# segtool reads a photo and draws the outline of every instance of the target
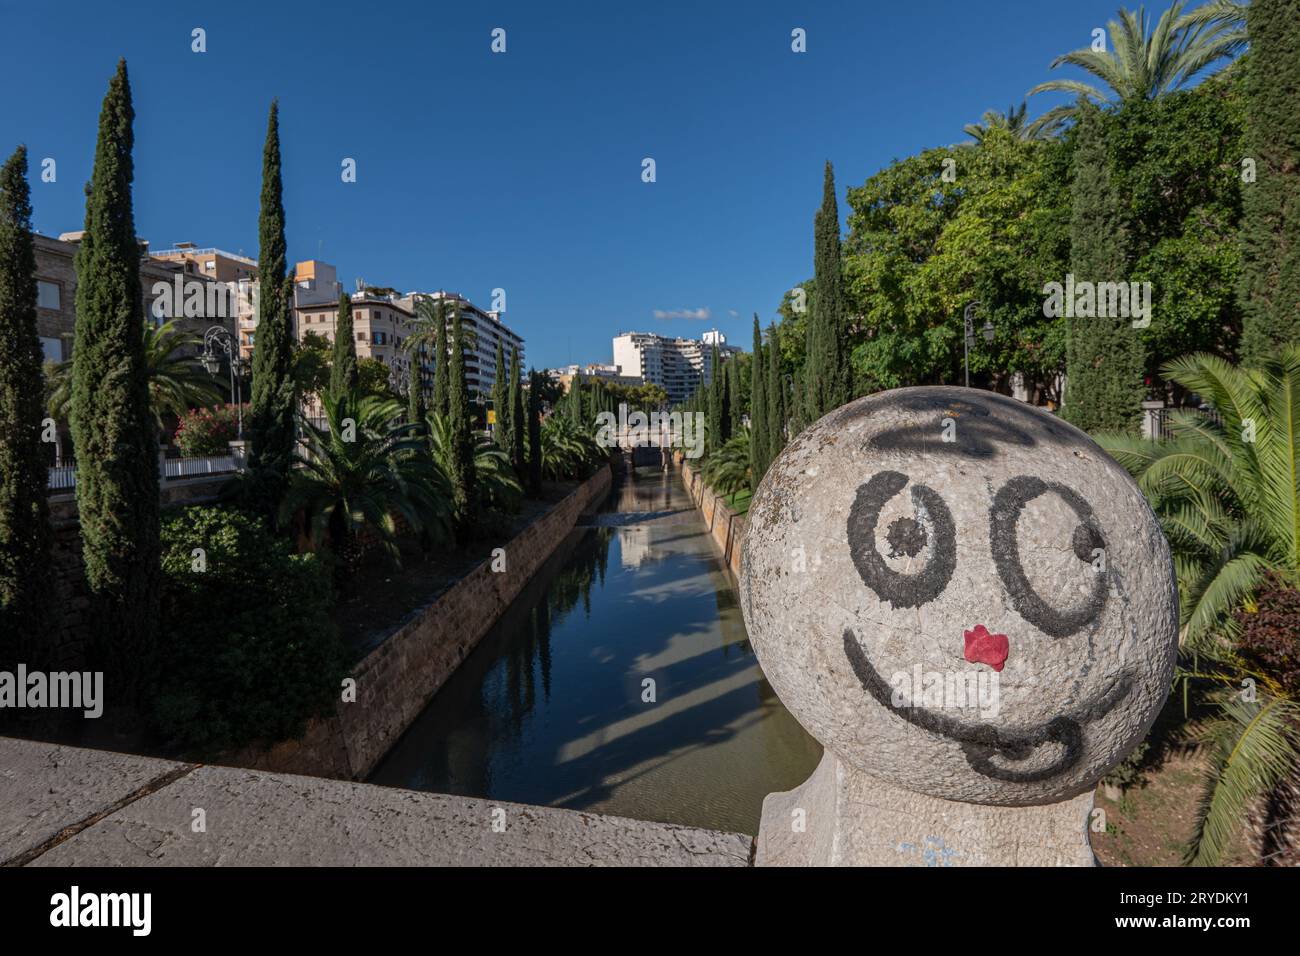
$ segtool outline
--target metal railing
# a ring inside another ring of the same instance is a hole
[[[159,459],[159,479],[164,482],[238,473],[245,468],[244,455],[232,452],[222,455],[188,458]],[[49,466],[47,489],[56,492],[73,490],[76,485],[76,470],[74,465]]]

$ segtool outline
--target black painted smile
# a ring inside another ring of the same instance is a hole
[[[1093,698],[1075,712],[1056,716],[1045,724],[1033,728],[1008,730],[985,724],[971,724],[919,707],[898,707],[893,704],[891,688],[869,660],[850,629],[845,629],[843,636],[845,653],[860,683],[879,704],[913,725],[955,741],[960,745],[971,768],[984,776],[1015,783],[1030,783],[1048,779],[1073,767],[1083,756],[1083,726],[1103,717],[1132,691],[1132,672],[1125,672],[1106,693]],[[1046,744],[1058,744],[1062,754],[1048,766],[1035,770],[1018,771],[998,766],[991,761],[995,755],[1009,761],[1024,761]]]

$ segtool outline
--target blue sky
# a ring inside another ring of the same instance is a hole
[[[36,229],[50,235],[81,228],[99,107],[118,56],[126,56],[136,99],[136,230],[157,249],[184,240],[256,256],[256,219],[266,113],[271,97],[279,97],[290,259],[320,258],[337,265],[341,279],[408,289],[452,288],[486,307],[493,287],[507,292],[506,320],[526,338],[530,365],[610,360],[612,334],[632,329],[695,336],[714,326],[748,349],[753,311],[767,324],[786,289],[812,273],[812,226],[825,158],[835,163],[842,219],[845,191],[897,157],[964,138],[960,129],[990,108],[1004,109],[1045,77],[1054,55],[1089,43],[1091,30],[1112,19],[1119,0],[841,2],[457,3],[43,3],[0,0],[0,21],[12,28],[0,66],[0,99],[0,152],[25,141],[31,153]],[[42,157],[57,159],[57,183],[41,183],[37,174]],[[508,52],[492,55],[490,31],[505,28]],[[790,52],[793,28],[806,29],[808,53]],[[341,182],[342,158],[357,160],[357,183]],[[642,158],[656,159],[657,183],[641,182]],[[193,28],[206,29],[207,53],[191,52]],[[711,318],[656,318],[656,314],[704,309]],[[1032,116],[1058,100],[1041,96],[1031,103]]]

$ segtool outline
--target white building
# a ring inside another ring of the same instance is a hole
[[[417,315],[416,306],[420,299],[445,302],[449,341],[451,333],[451,323],[456,309],[460,308],[463,334],[467,342],[464,351],[466,378],[471,396],[488,402],[495,383],[495,359],[497,343],[501,342],[505,367],[509,370],[512,348],[518,347],[520,369],[525,366],[524,339],[503,323],[499,312],[482,310],[458,293],[440,290],[432,293],[411,292],[396,301]]]
[[[700,339],[670,338],[652,333],[626,332],[613,338],[613,364],[619,367],[623,375],[639,377],[647,383],[660,385],[668,395],[669,404],[676,404],[686,400],[698,386],[711,384],[711,354],[716,347],[721,361],[739,353],[741,349],[726,344],[725,335],[715,329],[704,333]]]

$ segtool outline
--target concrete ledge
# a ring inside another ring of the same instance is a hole
[[[395,789],[365,784],[232,768],[188,766],[130,756],[0,738],[0,769],[7,785],[0,807],[0,827],[7,847],[40,847],[61,829],[83,822],[86,813],[131,793],[161,770],[172,778],[108,811],[24,863],[39,866],[216,866],[220,865],[391,866],[748,866],[752,841],[748,836],[588,813]],[[202,809],[205,832],[193,832],[197,810]],[[95,788],[99,794],[74,800],[81,788]]]
[[[108,813],[193,766],[185,764],[139,756],[64,747],[51,744],[0,737],[0,865],[20,862],[47,844]]]

